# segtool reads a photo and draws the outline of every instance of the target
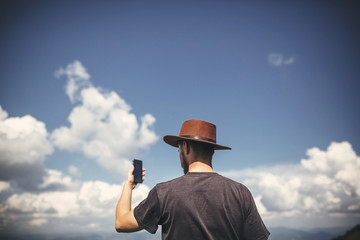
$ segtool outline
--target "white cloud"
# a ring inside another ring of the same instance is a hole
[[[44,123],[35,119],[35,118],[29,115],[22,117],[7,118],[7,113],[0,108],[0,114],[2,118],[0,122],[0,158],[1,164],[7,164],[11,165],[18,164],[27,164],[38,163],[44,161],[45,157],[53,152],[53,149],[47,138],[47,131]]]
[[[280,66],[293,64],[295,61],[295,57],[293,57],[285,58],[283,54],[279,53],[270,53],[268,56],[268,63],[273,66],[280,67]]]
[[[139,124],[136,115],[130,112],[132,108],[117,93],[106,91],[91,85],[90,76],[80,62],[76,61],[67,66],[66,71],[61,69],[57,72],[63,73],[65,72],[68,79],[68,84],[76,85],[74,86],[79,93],[77,98],[80,104],[73,109],[69,116],[70,127],[63,126],[54,130],[51,136],[53,143],[59,148],[64,150],[81,152],[86,156],[95,160],[102,166],[108,170],[117,174],[126,174],[131,164],[129,160],[136,155],[139,150],[147,148],[158,140],[158,137],[152,129],[156,119],[152,115],[148,114],[142,117]],[[76,81],[72,80],[76,74]],[[87,82],[87,84],[80,84],[83,82]]]
[[[8,113],[2,109],[2,107],[0,104],[0,120],[2,121],[6,119],[8,117]]]
[[[81,228],[88,219],[91,219],[94,228],[105,220],[111,219],[109,227],[113,226],[116,205],[119,199],[122,189],[122,185],[111,184],[101,181],[88,181],[82,183],[75,189],[69,189],[62,191],[58,191],[34,193],[24,193],[11,195],[0,207],[0,214],[4,215],[10,222],[6,224],[7,226],[18,225],[17,223],[27,219],[25,226],[17,226],[18,230],[29,227],[40,227],[46,224],[52,228],[61,225],[60,228],[65,229],[69,227],[77,227]],[[139,184],[133,192],[133,199],[132,203],[134,207],[147,196],[149,189],[145,184]]]
[[[67,176],[63,176],[63,173],[57,170],[51,169],[45,169],[46,174],[43,176],[43,180],[40,186],[40,188],[42,191],[47,190],[56,189],[56,190],[60,188],[64,189],[68,189],[72,187],[73,187],[74,183],[72,181],[71,177]]]
[[[140,146],[144,148],[145,148],[154,142],[157,141],[158,137],[155,133],[155,132],[151,130],[151,128],[155,122],[156,121],[154,117],[152,115],[148,114],[145,115],[145,116],[141,118],[141,125],[139,130]]]
[[[291,57],[287,59],[284,59],[283,64],[286,65],[293,64],[295,61],[295,57]]]
[[[282,217],[314,217],[319,215],[324,216],[357,216],[359,219],[360,201],[360,157],[356,154],[349,142],[332,142],[326,151],[315,148],[307,150],[307,159],[302,159],[299,164],[268,167],[261,167],[253,169],[248,169],[240,171],[231,171],[221,173],[226,176],[234,178],[242,182],[250,188],[255,194],[255,199],[261,214],[267,219],[277,219],[276,222]]]
[[[0,106],[0,180],[13,180],[25,189],[36,189],[42,178],[45,173],[43,169],[42,165],[47,156],[53,153],[53,148],[48,139],[48,133],[44,123],[29,115],[21,117],[8,117],[8,115]]]
[[[308,150],[307,154],[309,157],[309,159],[302,159],[301,162],[302,166],[312,172],[318,176],[322,176],[327,183],[327,185],[334,183],[338,184],[348,195],[355,195],[360,197],[360,158],[355,152],[352,148],[351,144],[347,142],[343,142],[339,143],[334,142],[331,143],[326,152],[322,151],[317,148],[313,148]]]
[[[10,184],[9,182],[1,181],[0,182],[0,193],[7,191],[10,189]]]
[[[48,220],[43,218],[39,218],[37,219],[33,219],[29,221],[29,225],[37,227],[41,226],[46,223],[48,222]]]

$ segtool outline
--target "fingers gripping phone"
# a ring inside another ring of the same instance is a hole
[[[142,165],[142,161],[140,160],[134,159],[133,162],[134,168],[135,168],[133,172],[134,178],[134,183],[140,183],[144,182],[142,180],[142,171],[143,173],[142,169],[143,169]]]

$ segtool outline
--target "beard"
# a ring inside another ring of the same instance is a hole
[[[181,152],[181,165],[183,169],[184,173],[184,175],[187,174],[188,170],[189,170],[189,166],[186,160],[185,156],[183,152]]]

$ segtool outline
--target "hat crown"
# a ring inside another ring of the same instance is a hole
[[[191,136],[203,138],[208,139],[215,143],[216,143],[216,125],[213,124],[205,121],[195,119],[191,119],[183,122],[182,126],[180,130],[179,136]]]

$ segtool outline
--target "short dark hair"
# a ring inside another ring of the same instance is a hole
[[[194,148],[194,153],[196,158],[200,156],[203,157],[209,158],[211,159],[214,153],[214,146],[210,144],[198,141],[185,140],[192,146],[193,150]],[[181,145],[184,140],[180,141],[179,142]]]

